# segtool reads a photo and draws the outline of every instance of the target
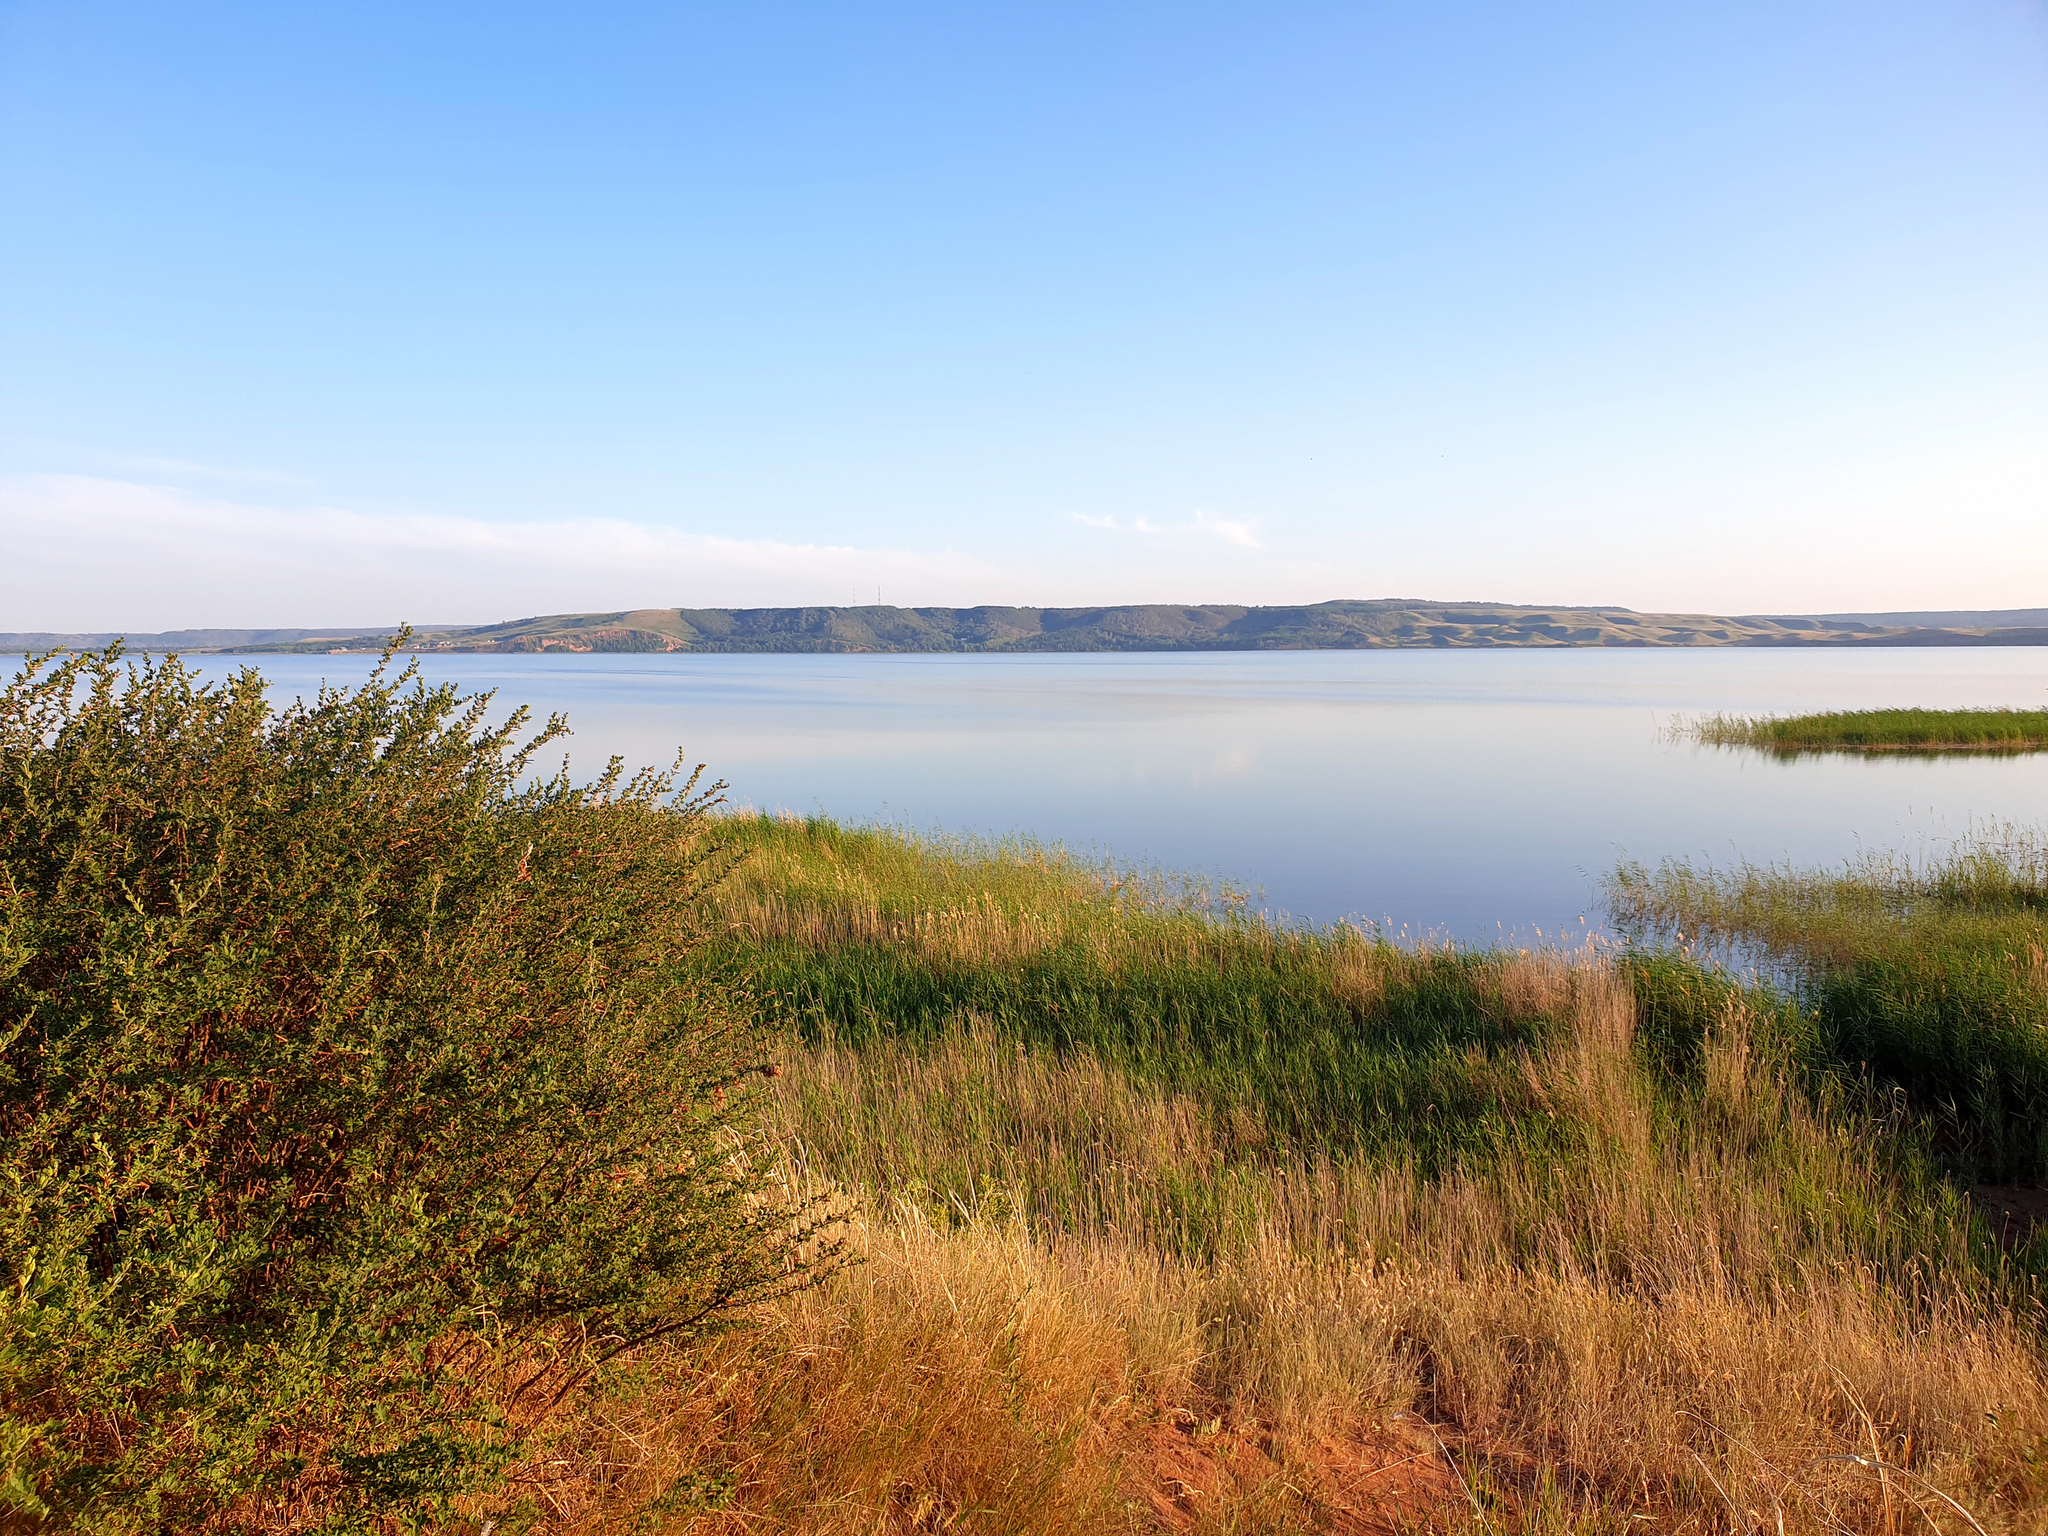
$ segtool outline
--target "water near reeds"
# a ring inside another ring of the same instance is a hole
[[[1837,862],[1869,847],[1910,847],[1964,832],[1973,821],[2048,821],[2048,757],[1795,758],[1673,742],[1666,731],[1678,716],[1890,707],[2041,706],[2048,698],[2048,649],[1953,650],[1393,651],[1001,656],[464,656],[428,658],[428,675],[570,715],[579,776],[618,752],[632,764],[666,760],[678,743],[728,781],[737,803],[963,832],[1019,833],[1246,884],[1268,909],[1321,920],[1351,916],[1478,941],[1598,924],[1596,880],[1621,858]],[[364,657],[291,657],[260,660],[284,697],[365,673]],[[243,659],[206,658],[209,672]]]

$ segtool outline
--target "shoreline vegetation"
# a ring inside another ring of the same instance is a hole
[[[1678,739],[1706,745],[1752,747],[1787,756],[1813,752],[2014,753],[2048,750],[2048,709],[1930,709],[1902,708],[1780,716],[1713,715],[1680,724],[1673,733]]]
[[[1608,891],[1624,941],[1566,950],[1469,950],[1264,920],[1233,889],[1092,862],[1024,838],[983,842],[721,810],[662,776],[512,794],[513,735],[484,737],[451,694],[379,679],[261,729],[260,677],[223,696],[169,663],[68,718],[12,689],[0,804],[0,1020],[10,1031],[0,1111],[66,1141],[0,1140],[10,1286],[0,1290],[0,1529],[654,1533],[1456,1533],[2039,1533],[2048,1504],[2048,1233],[2026,1216],[2048,1166],[2048,838],[2007,827],[1920,864],[1874,858],[1838,872],[1623,866]],[[79,1040],[56,1077],[42,1047],[79,976],[159,1026],[167,1055],[147,1074],[135,1024]],[[318,1168],[328,1180],[288,1240],[219,1237],[288,1209]],[[277,1137],[284,1105],[351,1104],[252,1161],[249,1128]],[[1773,956],[1781,982],[1765,986],[1710,963],[1730,943]],[[76,873],[67,906],[23,879],[31,859],[63,856]],[[392,986],[447,1023],[421,1033],[375,1003]],[[104,1100],[183,1083],[184,1118]],[[55,952],[32,941],[64,913],[96,937]],[[186,870],[160,887],[119,871],[111,824],[143,869]],[[246,1267],[196,1284],[192,1264]]]
[[[1640,613],[1620,607],[1555,607],[1385,599],[1279,606],[1137,604],[1067,608],[846,606],[738,609],[667,608],[543,616],[484,626],[420,626],[404,633],[408,650],[456,653],[993,653],[1382,648],[2048,645],[2048,609],[1757,616]],[[191,630],[127,637],[132,648],[162,653],[377,654],[396,637],[390,630],[356,629]],[[0,650],[102,649],[118,635],[0,634]]]

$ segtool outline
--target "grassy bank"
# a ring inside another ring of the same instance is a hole
[[[1987,1179],[2011,1207],[2044,1169],[2047,851],[2016,833],[1916,866],[1872,861],[1824,878],[1791,871],[1622,870],[1613,897],[1645,946],[1477,953],[1266,923],[1227,890],[1096,866],[1027,842],[936,841],[815,821],[729,816],[669,774],[533,781],[526,767],[562,727],[483,729],[486,704],[390,674],[274,712],[253,672],[212,689],[173,663],[128,671],[113,654],[32,666],[0,703],[0,1532],[391,1532],[1352,1532],[2043,1530],[2048,1503],[2047,1235],[1984,1217]],[[1784,990],[1740,985],[1697,961],[1701,941],[1744,944],[1775,959]]]
[[[829,824],[742,818],[722,829],[748,856],[717,898],[724,934],[704,963],[749,981],[785,1042],[768,1115],[796,1186],[843,1197],[862,1266],[764,1310],[757,1329],[640,1358],[636,1376],[563,1422],[553,1452],[527,1470],[532,1513],[551,1529],[794,1530],[1693,1530],[1967,1530],[1938,1488],[1991,1530],[2039,1530],[2048,1493],[2048,1387],[2039,1298],[2048,1245],[1999,1243],[1945,1169],[1971,1107],[1936,1112],[1941,1080],[1900,1059],[1897,1096],[1870,1078],[1827,1006],[1740,989],[1668,953],[1480,954],[1398,948],[1354,932],[1276,930],[1202,889],[1118,876],[1031,845],[936,844]]]
[[[1796,716],[1712,715],[1679,727],[1680,737],[1709,745],[1748,746],[1786,754],[1814,751],[2032,751],[2048,749],[2048,711],[2002,708],[1953,710],[1897,709],[1820,713]]]
[[[1926,858],[1874,852],[1830,873],[1748,865],[1718,869],[1674,861],[1655,871],[1625,866],[1610,884],[1616,914],[1645,936],[1749,947],[1784,968],[1814,1024],[1817,1060],[1839,1069],[1867,1071],[1876,1085],[1903,1093],[1935,1134],[1945,1162],[1961,1181],[2040,1180],[2048,1173],[2048,840],[2028,829],[2009,827]]]

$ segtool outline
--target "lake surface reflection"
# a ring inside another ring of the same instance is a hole
[[[1680,715],[1719,710],[1758,713],[1903,705],[2040,707],[2048,701],[2048,650],[2037,648],[1927,650],[1392,651],[975,656],[460,656],[424,658],[427,676],[570,716],[574,772],[588,777],[616,752],[632,765],[669,760],[679,744],[729,782],[735,803],[977,833],[1023,832],[1117,858],[1197,871],[1250,886],[1268,910],[1321,921],[1348,917],[1482,941],[1598,926],[1596,880],[1622,856],[1838,862],[1866,846],[1911,846],[1965,832],[1974,821],[2048,821],[2048,757],[1773,757],[1671,743],[1660,730]],[[283,698],[365,675],[366,657],[257,658]],[[200,658],[215,673],[248,658]]]

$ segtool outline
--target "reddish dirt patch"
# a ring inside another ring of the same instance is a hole
[[[2048,1227],[2048,1190],[2023,1186],[1997,1186],[1983,1185],[1969,1190],[1971,1201],[1985,1218],[1993,1234],[2005,1248],[2018,1248],[2030,1242],[2036,1233]]]
[[[1281,1436],[1260,1425],[1237,1425],[1216,1417],[1205,1421],[1182,1408],[1143,1428],[1131,1471],[1134,1492],[1145,1500],[1163,1530],[1187,1532],[1227,1511],[1285,1513],[1308,1528],[1334,1536],[1392,1536],[1424,1513],[1465,1499],[1437,1444],[1422,1429],[1396,1423],[1313,1437]]]

